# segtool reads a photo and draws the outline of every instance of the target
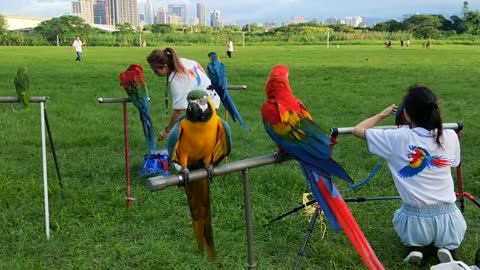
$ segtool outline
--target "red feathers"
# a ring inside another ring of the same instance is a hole
[[[133,64],[129,66],[127,70],[123,72],[119,75],[120,82],[121,86],[127,90],[129,90],[133,85],[133,87],[137,87],[139,83],[142,87],[145,87],[145,82],[143,74],[143,68],[139,65]]]

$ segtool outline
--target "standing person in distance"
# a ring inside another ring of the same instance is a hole
[[[188,93],[193,90],[205,90],[210,96],[217,110],[220,103],[220,99],[217,93],[213,90],[208,89],[211,84],[211,82],[202,66],[198,62],[184,58],[178,56],[173,48],[166,48],[164,49],[154,49],[147,57],[147,61],[155,74],[161,77],[166,77],[167,83],[167,88],[169,85],[172,95],[172,103],[173,113],[170,118],[169,122],[161,134],[159,135],[158,140],[162,140],[167,138],[179,117],[185,112],[188,106],[187,97]]]
[[[231,58],[232,57],[233,49],[234,51],[233,46],[233,42],[231,38],[230,37],[227,43],[227,52],[226,52],[229,58]]]
[[[436,96],[430,89],[422,85],[413,85],[408,88],[403,100],[405,118],[409,125],[396,129],[373,129],[375,125],[389,116],[396,113],[397,107],[394,103],[381,112],[361,122],[354,128],[353,133],[356,137],[366,140],[369,152],[384,158],[387,162],[397,189],[402,200],[402,206],[395,211],[393,219],[394,228],[402,243],[408,247],[408,254],[403,261],[414,263],[422,261],[424,247],[431,245],[438,248],[437,255],[441,263],[450,262],[455,258],[455,251],[460,245],[463,240],[467,226],[464,217],[455,203],[456,199],[451,168],[459,166],[460,162],[460,144],[455,131],[443,129],[441,115]]]
[[[82,52],[82,48],[83,44],[79,36],[76,36],[76,38],[73,43],[72,46],[75,51],[77,56],[75,60],[76,61],[80,62],[81,60]]]

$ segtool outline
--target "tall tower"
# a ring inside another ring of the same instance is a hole
[[[181,22],[182,24],[186,24],[187,22],[187,17],[186,4],[169,4],[168,7],[168,15],[177,16],[181,18]]]
[[[76,16],[78,16],[84,19],[86,23],[91,24],[93,23],[93,0],[81,0],[77,1],[72,1],[72,14]]]
[[[96,0],[93,4],[93,22],[96,24],[102,24],[109,25],[111,20],[110,15],[110,11],[107,0]]]
[[[147,0],[145,3],[145,24],[153,24],[153,11],[152,2],[151,0]]]
[[[137,0],[108,0],[110,5],[110,10],[112,25],[120,24],[124,23],[128,23],[135,27],[139,26],[139,20],[137,4]]]
[[[201,3],[197,3],[196,5],[197,9],[197,16],[200,25],[206,25],[206,20],[205,5]]]
[[[220,10],[212,10],[210,16],[210,26],[213,27],[221,27],[223,26],[221,20],[220,14]]]
[[[156,23],[165,24],[167,23],[167,16],[166,12],[164,8],[159,8],[157,11],[156,19]]]

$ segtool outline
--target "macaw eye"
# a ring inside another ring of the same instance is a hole
[[[206,105],[208,102],[208,100],[206,96],[204,96],[198,100],[198,103],[201,105]]]

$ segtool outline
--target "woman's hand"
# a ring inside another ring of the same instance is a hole
[[[161,141],[169,136],[170,130],[167,128],[159,135],[158,140],[159,141]]]
[[[391,105],[385,109],[380,113],[379,114],[381,117],[383,119],[391,115],[395,115],[395,114],[397,111],[397,105],[393,104]]]

